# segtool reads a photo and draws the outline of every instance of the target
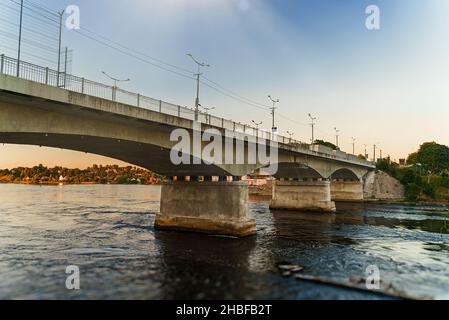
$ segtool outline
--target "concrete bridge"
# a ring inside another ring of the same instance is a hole
[[[248,214],[248,185],[240,178],[264,167],[259,159],[254,163],[248,162],[251,142],[244,140],[249,135],[261,137],[268,145],[272,135],[232,121],[203,114],[204,123],[201,130],[214,129],[219,132],[230,131],[234,133],[232,149],[236,150],[239,139],[244,141],[244,162],[240,164],[214,164],[174,165],[170,158],[171,151],[177,142],[169,139],[174,129],[184,128],[193,137],[194,131],[193,110],[149,98],[68,75],[57,77],[64,79],[62,84],[52,82],[54,75],[50,70],[22,62],[20,77],[16,77],[2,55],[0,73],[0,143],[45,146],[98,154],[127,162],[150,170],[167,177],[167,182],[162,186],[160,214],[156,218],[156,228],[185,230],[239,236],[243,236],[255,233],[255,221]],[[271,208],[278,209],[335,212],[335,200],[363,201],[363,177],[374,168],[373,164],[340,151],[336,151],[320,146],[306,144],[284,137],[279,137],[277,169]],[[191,149],[188,157],[193,157],[194,153]],[[201,148],[205,148],[207,143],[203,141]],[[31,67],[33,72],[27,72]]]

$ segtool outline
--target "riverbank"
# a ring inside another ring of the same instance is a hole
[[[161,185],[161,183],[108,183],[86,182],[75,183],[55,182],[43,182],[39,183],[27,182],[6,182],[0,181],[0,185],[5,185],[9,184],[14,185],[18,185],[39,186],[66,186],[87,185],[139,185],[154,186]]]

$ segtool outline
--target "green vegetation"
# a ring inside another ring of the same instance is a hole
[[[334,150],[339,150],[339,148],[335,145],[332,143],[321,140],[315,140],[314,144],[318,145],[322,145],[330,148]]]
[[[31,168],[20,167],[9,170],[8,169],[0,170],[0,183],[44,184],[55,185],[60,183],[69,184],[145,184],[147,185],[158,184],[162,181],[162,177],[143,169],[129,166],[127,167],[94,165],[86,169],[71,169],[60,167],[48,168],[41,165]]]
[[[399,180],[405,187],[405,196],[407,201],[426,201],[430,200],[445,201],[449,201],[449,147],[432,142],[422,144],[418,151],[408,156],[406,167],[399,167],[399,165],[391,162],[387,159],[379,160],[377,164],[377,168],[389,174]]]
[[[427,171],[432,174],[440,175],[446,172],[447,173],[449,169],[449,147],[447,146],[438,144],[434,142],[429,142],[421,145],[420,149],[415,153],[408,156],[407,163],[410,164],[421,165],[423,170]]]

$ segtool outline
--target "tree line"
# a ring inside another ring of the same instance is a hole
[[[99,165],[94,165],[86,169],[71,169],[57,166],[52,168],[49,168],[41,164],[32,168],[20,167],[12,169],[6,169],[0,170],[0,183],[16,183],[39,184],[57,184],[61,183],[68,184],[142,184],[149,185],[158,184],[162,181],[162,177],[147,170],[136,167],[129,166],[125,167],[120,167],[116,165],[109,165],[105,166]]]

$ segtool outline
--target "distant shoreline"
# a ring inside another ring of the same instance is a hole
[[[61,186],[75,186],[98,185],[105,185],[128,186],[159,186],[163,183],[141,184],[143,183],[125,183],[121,184],[117,183],[101,183],[93,182],[71,183],[56,183],[52,182],[46,183],[15,182],[1,182],[0,180],[0,185],[8,185],[6,184],[15,185],[44,186],[52,186],[56,187]],[[409,206],[443,206],[448,208],[449,202],[444,200],[426,201],[418,201],[414,202],[397,200],[387,200],[365,199],[359,203],[380,204],[402,205]],[[253,196],[271,196],[271,186],[267,185],[259,186],[253,186],[249,185],[249,194]]]
[[[20,182],[1,182],[0,180],[0,185],[5,185],[9,184],[14,185],[20,185],[41,186],[64,186],[85,185],[120,185],[124,186],[129,185],[143,185],[147,186],[158,185],[162,185],[159,183],[148,184],[136,183],[121,183],[123,184],[115,183],[101,183],[93,182],[71,183],[58,183],[52,182],[46,183],[42,183]]]

